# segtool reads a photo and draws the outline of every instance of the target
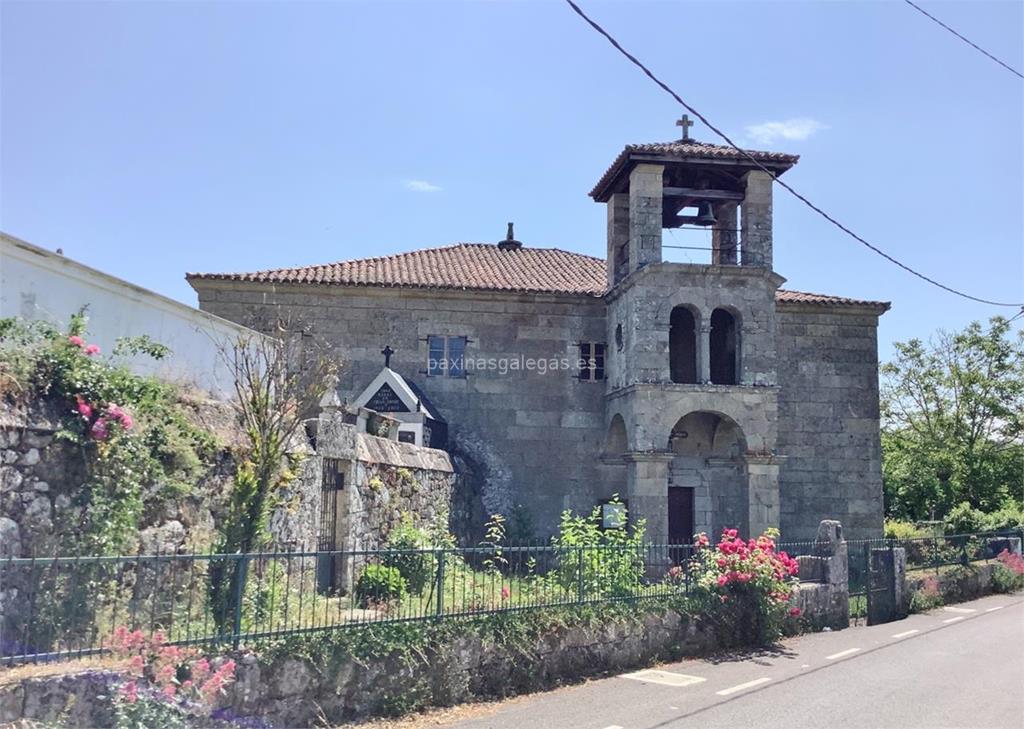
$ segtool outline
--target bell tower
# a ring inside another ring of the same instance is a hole
[[[625,425],[625,453],[606,455],[606,463],[619,465],[632,514],[647,518],[648,538],[657,541],[688,542],[694,532],[734,527],[751,534],[778,523],[778,458],[775,454],[777,401],[775,326],[775,294],[784,279],[773,271],[772,180],[796,164],[798,157],[778,152],[745,151],[694,140],[689,133],[692,122],[685,116],[677,122],[683,136],[674,142],[630,145],[621,152],[592,191],[593,200],[606,204],[608,224],[606,271],[608,338],[606,418],[620,433]],[[671,263],[663,260],[663,231],[682,227],[711,229],[710,263]]]

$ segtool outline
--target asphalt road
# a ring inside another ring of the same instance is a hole
[[[692,660],[657,667],[661,673],[617,676],[510,702],[488,715],[448,725],[462,729],[675,729],[686,727],[781,729],[821,728],[826,729],[1024,729],[1024,595],[994,596],[883,625],[803,636],[786,642],[781,651],[711,660]]]

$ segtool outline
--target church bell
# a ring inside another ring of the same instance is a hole
[[[698,213],[694,221],[695,225],[707,227],[706,226],[713,226],[717,221],[714,215],[710,201],[700,202],[698,208]]]

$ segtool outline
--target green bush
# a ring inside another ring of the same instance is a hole
[[[640,518],[630,527],[601,529],[601,507],[597,506],[588,517],[576,515],[567,510],[561,516],[558,536],[552,539],[553,545],[557,547],[559,564],[555,577],[560,587],[571,595],[582,589],[584,599],[635,596],[641,586],[644,573],[644,549],[643,538],[646,521]],[[622,519],[626,519],[626,509],[622,506]],[[617,507],[622,503],[615,499],[611,503]]]
[[[987,529],[991,531],[1009,531],[1013,530],[1024,529],[1024,506],[1018,503],[1008,502],[998,510],[987,515]]]
[[[372,564],[366,567],[358,579],[356,587],[356,597],[361,607],[367,607],[372,604],[383,603],[404,599],[407,593],[407,585],[405,579],[396,567]]]
[[[886,519],[884,523],[884,537],[887,539],[894,539],[898,540],[909,539],[924,538],[930,536],[930,532],[918,526],[913,522],[903,521],[892,519]]]
[[[398,526],[393,529],[387,538],[386,549],[395,551],[385,555],[382,561],[383,565],[397,569],[406,582],[410,591],[416,594],[421,594],[424,588],[431,580],[436,570],[436,560],[433,553],[418,551],[431,548],[431,538],[427,532],[415,526],[412,517],[409,513],[404,513]]]
[[[989,521],[987,515],[979,509],[974,508],[967,502],[962,502],[951,510],[944,519],[945,534],[967,534],[981,532],[987,530]]]

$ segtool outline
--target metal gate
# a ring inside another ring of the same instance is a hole
[[[866,601],[867,624],[872,625],[894,621],[903,617],[896,581],[902,577],[902,548],[896,550],[891,543],[887,547],[874,548],[869,544],[864,544],[864,563],[865,567],[864,586]]]
[[[338,570],[337,554],[333,554],[338,548],[337,526],[338,522],[338,497],[344,487],[344,462],[339,459],[324,458],[322,464],[321,497],[321,506],[317,544],[317,552],[328,553],[318,555],[317,564],[317,587],[320,592],[333,592],[337,586]]]

